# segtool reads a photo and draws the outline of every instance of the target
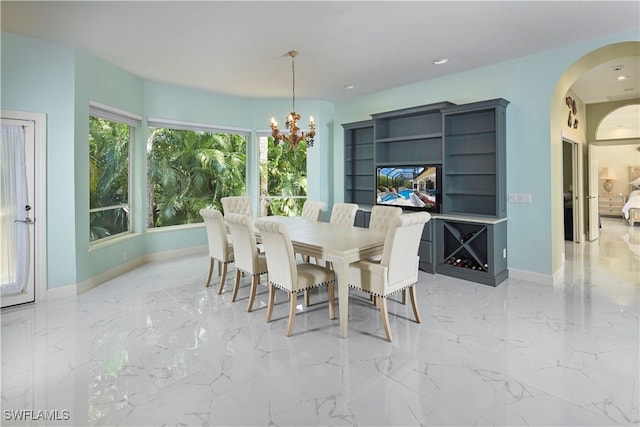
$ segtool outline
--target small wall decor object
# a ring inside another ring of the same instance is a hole
[[[578,119],[573,117],[577,116],[577,106],[576,101],[569,96],[568,95],[565,99],[566,104],[569,110],[569,114],[567,122],[567,126],[570,128],[577,129],[578,127]]]

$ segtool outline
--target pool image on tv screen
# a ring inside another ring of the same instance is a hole
[[[396,206],[412,210],[423,210],[431,212],[440,212],[440,198],[438,186],[440,171],[438,166],[411,166],[385,167],[378,167],[376,176],[377,184],[376,204]]]

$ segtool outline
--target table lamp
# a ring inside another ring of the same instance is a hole
[[[618,179],[618,178],[613,168],[604,167],[599,177],[600,179],[604,179],[603,188],[607,193],[611,193],[613,186],[613,182],[611,181]]]

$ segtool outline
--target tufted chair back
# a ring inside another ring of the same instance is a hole
[[[229,196],[221,199],[221,202],[223,206],[223,210],[225,215],[232,213],[235,214],[248,215],[246,216],[252,217],[252,211],[250,198],[247,196]]]
[[[382,257],[380,265],[388,267],[387,285],[391,288],[398,287],[404,287],[417,282],[418,270],[418,251],[423,230],[425,225],[430,219],[431,215],[426,212],[417,212],[398,216],[392,220],[387,231]]]
[[[359,207],[357,204],[345,203],[334,203],[330,219],[330,224],[349,225],[353,226],[354,224],[356,213]]]
[[[373,230],[380,231],[386,233],[391,222],[395,218],[402,214],[402,210],[400,207],[388,206],[383,206],[377,205],[372,208],[370,217],[369,228]]]
[[[325,202],[318,201],[306,200],[303,206],[301,217],[307,219],[311,221],[319,221],[322,211],[325,206]]]

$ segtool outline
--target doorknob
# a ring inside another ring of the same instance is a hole
[[[18,222],[22,223],[31,224],[35,222],[36,221],[28,217],[26,219],[22,220],[14,220],[14,222]]]

